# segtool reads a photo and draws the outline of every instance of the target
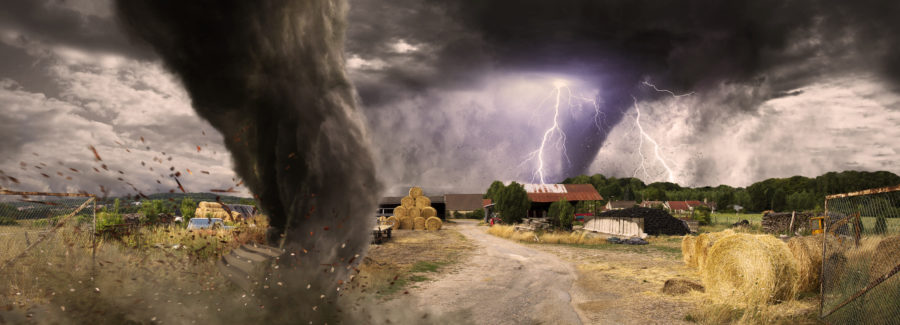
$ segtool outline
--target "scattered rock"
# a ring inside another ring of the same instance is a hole
[[[691,291],[697,291],[704,292],[705,288],[701,285],[691,281],[683,279],[670,279],[665,281],[662,291],[663,293],[671,295],[681,295],[689,293]]]
[[[623,242],[624,244],[633,245],[645,245],[650,244],[645,240],[637,237],[633,237],[628,239]]]
[[[621,244],[623,240],[617,237],[611,237],[607,238],[607,240],[608,243],[617,244]]]

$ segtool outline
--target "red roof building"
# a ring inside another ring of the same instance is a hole
[[[563,198],[567,201],[594,201],[603,200],[602,197],[591,184],[525,184],[525,188],[529,198],[533,202],[548,203],[555,202]]]

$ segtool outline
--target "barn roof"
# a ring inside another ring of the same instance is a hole
[[[445,194],[444,198],[446,205],[446,210],[468,211],[472,211],[483,208],[483,194]]]
[[[525,188],[529,198],[533,202],[555,202],[562,198],[568,201],[582,201],[603,200],[602,197],[591,184],[526,184]]]

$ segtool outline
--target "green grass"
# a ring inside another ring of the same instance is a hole
[[[424,276],[418,275],[413,275],[409,277],[409,281],[414,282],[421,282],[429,280],[429,278]]]
[[[435,262],[425,261],[421,261],[414,264],[410,270],[411,273],[430,272],[437,272],[442,267],[450,263],[448,262],[439,261]]]
[[[540,243],[519,242],[531,245],[555,245],[572,247],[589,249],[612,250],[640,253],[657,252],[673,255],[681,255],[681,249],[679,248],[653,244],[643,245],[611,244],[583,244],[553,243],[550,244]],[[679,244],[682,237],[678,237]]]

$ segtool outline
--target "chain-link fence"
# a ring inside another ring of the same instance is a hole
[[[55,230],[67,223],[78,225],[86,231],[94,232],[96,203],[94,196],[86,194],[22,192],[0,190],[0,248],[0,269],[4,268],[26,252],[52,235]]]
[[[896,275],[900,269],[900,186],[827,196],[825,203],[826,215],[823,219],[825,242],[823,253],[823,261],[821,297],[821,317],[827,322],[833,324],[900,324],[900,275]]]

